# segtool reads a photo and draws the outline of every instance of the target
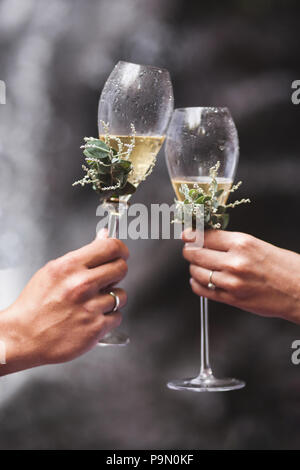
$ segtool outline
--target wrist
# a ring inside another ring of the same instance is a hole
[[[34,350],[33,346],[24,329],[20,320],[20,316],[15,312],[14,305],[3,311],[0,312],[0,376],[2,376],[19,371],[31,368],[41,364]]]

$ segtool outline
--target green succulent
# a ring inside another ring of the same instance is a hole
[[[242,183],[241,181],[228,190],[218,189],[218,183],[217,178],[220,162],[216,162],[218,163],[210,169],[210,174],[211,180],[208,191],[204,191],[196,182],[191,190],[187,184],[182,184],[179,190],[184,196],[184,201],[176,201],[176,222],[183,222],[184,215],[183,206],[188,204],[192,215],[192,228],[196,229],[196,221],[201,213],[204,217],[204,229],[226,229],[229,222],[229,214],[226,212],[228,208],[233,208],[244,203],[250,203],[250,199],[235,200],[235,202],[227,204],[222,204],[222,200],[226,201],[229,194],[237,190]],[[202,206],[202,211],[199,211],[200,206]]]

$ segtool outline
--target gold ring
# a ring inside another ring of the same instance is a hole
[[[120,305],[120,300],[119,296],[112,291],[110,291],[109,294],[110,295],[114,298],[115,304],[113,310],[112,308],[112,312],[116,312],[118,309]]]
[[[210,271],[209,280],[207,287],[211,290],[215,290],[216,288],[215,284],[212,282],[212,278],[214,271]]]

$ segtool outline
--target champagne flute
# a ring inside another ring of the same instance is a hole
[[[191,189],[196,182],[203,191],[207,191],[210,183],[209,171],[219,160],[220,164],[219,173],[217,179],[218,189],[224,189],[220,199],[224,205],[228,197],[227,191],[231,189],[237,166],[239,154],[238,134],[234,123],[228,108],[198,107],[193,108],[181,108],[174,111],[168,131],[165,151],[170,178],[176,195],[179,200],[183,201],[184,197],[179,190],[182,184],[186,184]],[[214,377],[210,364],[209,357],[208,314],[208,302],[206,298],[200,297],[201,338],[200,343],[200,370],[198,375],[193,378],[172,381],[167,384],[170,389],[179,390],[189,390],[197,392],[210,391],[226,391],[239,389],[245,386],[245,382],[232,378],[225,378],[219,379]],[[208,282],[212,281],[208,270]]]
[[[165,69],[147,65],[143,65],[119,61],[116,65],[105,83],[99,102],[98,115],[99,138],[104,139],[105,125],[108,124],[110,143],[117,151],[119,139],[124,145],[129,145],[134,133],[135,139],[135,144],[129,159],[133,165],[127,181],[136,188],[144,181],[151,172],[155,164],[157,155],[164,141],[168,125],[172,115],[174,102],[172,85],[169,72]],[[118,198],[111,198],[103,203],[109,214],[109,235],[116,237],[119,218],[127,207],[131,194],[127,194]],[[114,332],[105,336],[98,344],[105,345],[124,345],[129,342],[129,338],[121,333]]]

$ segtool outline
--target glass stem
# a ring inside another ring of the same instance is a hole
[[[108,225],[108,232],[109,238],[117,238],[118,219],[118,215],[116,214],[115,210],[110,210],[109,214]]]
[[[108,234],[109,238],[118,238],[119,234],[118,232],[119,230],[120,218],[124,215],[127,210],[128,206],[127,203],[121,202],[120,203],[116,201],[117,202],[108,202],[104,203],[105,207],[108,212]]]
[[[201,329],[200,334],[201,334],[200,345],[200,367],[199,378],[204,378],[212,375],[212,371],[210,366],[209,357],[209,339],[208,316],[208,299],[200,296],[200,325]]]

